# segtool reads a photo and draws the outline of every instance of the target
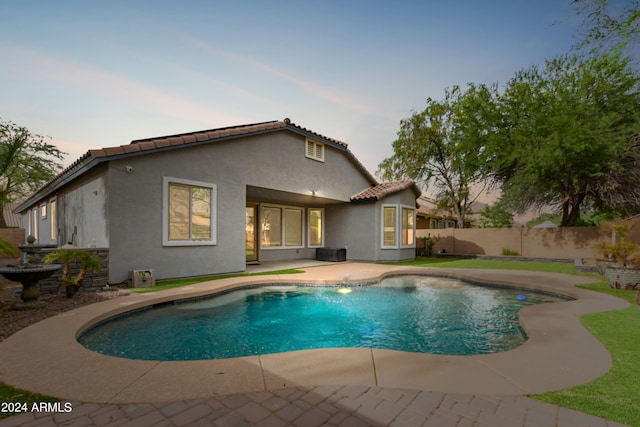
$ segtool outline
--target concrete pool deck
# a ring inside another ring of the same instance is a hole
[[[55,396],[64,400],[102,404],[165,404],[192,399],[206,399],[219,396],[270,393],[286,390],[326,390],[344,387],[371,390],[420,390],[446,394],[477,396],[518,396],[566,388],[588,382],[606,373],[611,368],[611,358],[604,346],[582,327],[579,318],[583,314],[624,308],[629,304],[621,299],[576,288],[576,284],[590,282],[588,277],[524,271],[414,268],[386,265],[349,262],[304,269],[302,274],[228,278],[151,294],[135,294],[79,308],[42,321],[18,332],[0,344],[0,380],[16,387]],[[386,275],[411,273],[446,275],[472,281],[524,287],[567,295],[577,299],[571,301],[527,307],[520,314],[521,322],[530,337],[524,345],[506,352],[475,356],[444,356],[362,348],[352,349],[321,349],[219,360],[176,362],[139,361],[106,356],[87,350],[75,341],[78,335],[96,322],[133,309],[175,299],[195,297],[250,284],[296,282],[319,283],[356,282],[376,280]]]

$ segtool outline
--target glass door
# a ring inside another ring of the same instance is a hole
[[[257,223],[257,205],[246,205],[246,212],[246,260],[247,263],[258,261],[258,251],[257,238],[258,234]]]

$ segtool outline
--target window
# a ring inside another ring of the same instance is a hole
[[[281,235],[282,237],[281,218],[281,209],[273,207],[264,207],[262,210],[261,226],[262,224],[262,247],[278,247],[282,246]]]
[[[263,248],[303,247],[304,208],[280,206],[263,206],[261,210],[261,218],[262,236],[261,243]]]
[[[389,205],[382,205],[382,247],[387,249],[403,247],[413,247],[415,244],[415,209],[409,206]]]
[[[322,162],[324,162],[324,144],[306,138],[306,146],[305,157]]]
[[[383,206],[383,247],[396,247],[396,206]]]
[[[33,227],[31,231],[31,233],[35,238],[37,241],[38,237],[38,210],[39,209],[35,208],[32,211],[32,217]]]
[[[47,206],[46,204],[42,204],[40,208],[40,214],[42,219],[45,219],[47,216]]]
[[[285,232],[285,246],[302,246],[302,239],[303,213],[302,209],[294,209],[288,208],[284,210],[285,214],[284,216]]]
[[[168,246],[197,245],[216,245],[216,186],[213,184],[187,180],[164,177],[163,182],[164,191],[163,208],[163,245]]]
[[[52,242],[57,240],[57,212],[56,210],[57,202],[55,199],[50,201],[50,234]]]
[[[402,210],[402,245],[409,246],[414,244],[415,233],[414,226],[414,209],[403,207]]]
[[[309,247],[320,247],[324,245],[323,239],[324,237],[323,219],[324,213],[324,209],[320,208],[309,208],[308,213],[308,221],[309,233],[308,237]]]

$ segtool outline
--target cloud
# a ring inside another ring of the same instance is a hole
[[[370,107],[367,103],[359,100],[352,96],[347,96],[344,91],[334,87],[321,85],[288,73],[277,67],[259,61],[253,58],[227,51],[203,42],[193,37],[176,32],[176,36],[210,54],[227,58],[235,62],[277,77],[301,89],[305,92],[313,97],[323,100],[344,108],[367,114],[375,114],[375,110]]]
[[[235,124],[245,122],[246,118],[237,116],[206,106],[193,102],[188,99],[153,86],[138,82],[107,72],[68,61],[19,46],[0,42],[0,56],[13,59],[5,65],[5,73],[8,68],[14,68],[22,78],[29,77],[33,79],[55,81],[59,82],[68,87],[78,89],[105,98],[112,99],[136,109],[142,109],[158,115],[163,115],[191,121],[195,120],[207,123]]]

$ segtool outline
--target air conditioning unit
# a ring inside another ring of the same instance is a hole
[[[147,269],[145,270],[131,270],[129,273],[129,286],[134,288],[151,287],[155,286],[155,278],[153,269]]]

